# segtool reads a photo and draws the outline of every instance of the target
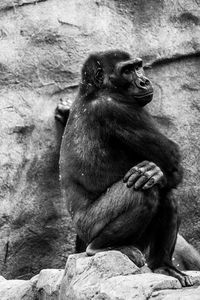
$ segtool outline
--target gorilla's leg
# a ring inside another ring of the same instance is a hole
[[[75,253],[79,253],[87,251],[86,250],[86,245],[82,239],[80,239],[80,238],[77,234],[76,238],[75,247]]]
[[[75,225],[79,236],[87,245],[86,251],[88,255],[93,255],[98,252],[110,249],[121,249],[123,253],[129,254],[129,258],[137,263],[138,263],[138,258],[142,253],[133,247],[139,247],[138,242],[155,215],[159,200],[158,192],[156,187],[143,191],[137,191],[132,188],[127,188],[125,184],[121,181],[120,181],[115,184],[103,195],[92,203],[85,205],[85,211],[82,207],[74,216]],[[144,264],[144,259],[142,256],[142,262],[139,263],[140,265]],[[127,249],[122,249],[125,245]]]
[[[177,203],[172,197],[168,198],[167,196],[162,199],[158,210],[157,215],[153,221],[152,228],[153,235],[150,246],[149,263],[150,268],[156,272],[172,276],[176,278],[181,282],[182,286],[188,286],[193,285],[192,278],[188,276],[180,271],[173,265],[172,261],[172,257],[174,250],[176,242],[179,225],[178,215],[177,208]]]

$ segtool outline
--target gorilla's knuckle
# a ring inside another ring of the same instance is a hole
[[[133,171],[133,173],[142,174],[143,173],[143,169],[141,168],[135,167]]]
[[[146,171],[143,175],[145,178],[149,179],[151,175],[150,172],[147,171],[147,173]]]
[[[155,168],[155,170],[158,174],[162,171],[161,170],[157,165]]]
[[[149,164],[150,166],[155,168],[156,167],[158,166],[153,162],[150,162]]]
[[[160,169],[159,173],[160,177],[164,177],[164,174]]]
[[[144,164],[148,164],[151,163],[147,160],[143,161]]]
[[[131,168],[131,171],[138,171],[140,169],[136,166],[135,166]]]

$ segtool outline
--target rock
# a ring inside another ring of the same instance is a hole
[[[174,291],[172,290],[159,291],[154,293],[150,299],[155,300],[199,300],[200,298],[200,287],[194,287],[190,288],[186,288],[179,290]]]
[[[119,276],[111,278],[100,283],[100,285],[95,292],[94,299],[106,299],[115,300],[119,299],[123,300],[136,299],[140,300],[147,299],[152,295],[153,291],[157,290],[170,289],[177,289],[181,287],[181,286],[177,279],[169,276],[151,273],[152,274],[144,274],[123,276]],[[77,298],[68,298],[71,299],[87,299],[87,293],[90,295],[89,287],[87,291],[85,286],[85,291],[80,290],[80,295],[77,290],[76,289]],[[86,297],[80,297],[81,294],[85,294]]]
[[[6,279],[2,276],[0,276],[0,283],[4,281],[6,281]]]
[[[174,265],[180,270],[200,270],[200,253],[179,234],[177,235],[177,239],[175,247],[175,251],[174,251],[172,260]]]
[[[42,270],[39,275],[36,287],[39,297],[40,300],[57,300],[59,296],[59,293],[62,277],[63,279],[64,271],[65,270],[48,269],[44,270]]]
[[[185,271],[183,272],[192,277],[194,285],[200,285],[200,272],[198,271]]]
[[[131,274],[138,273],[139,269],[134,263],[130,261],[128,257],[118,251],[109,251],[107,252],[101,252],[92,257],[88,257],[85,253],[80,254],[70,255],[67,262],[65,270],[65,275],[62,281],[61,290],[63,290],[62,294],[63,293],[69,293],[64,291],[69,288],[68,287],[74,285],[70,283],[78,280],[77,282],[83,278],[83,280],[88,282],[88,285],[92,285],[99,281],[101,277],[102,278],[109,278],[114,276]]]
[[[30,281],[20,280],[6,280],[2,282],[0,280],[0,299],[3,300],[35,300],[36,294],[34,290],[33,285]]]
[[[31,283],[36,287],[37,281],[38,283],[39,274],[36,275],[30,279]]]
[[[48,269],[42,270],[39,274],[35,276],[28,281],[24,280],[7,280],[0,275],[0,299],[3,300],[37,300],[35,299],[44,300],[59,300],[59,295],[60,285],[64,274],[64,270]]]
[[[62,281],[60,293],[60,300],[66,300],[102,299],[110,299],[108,300],[117,299],[147,299],[156,290],[167,289],[182,288],[178,280],[172,277],[158,274],[151,273],[139,274],[140,270],[123,254],[117,251],[109,251],[107,252],[101,252],[92,257],[86,257],[85,254],[77,255],[70,255],[67,262],[64,276]]]
[[[185,272],[189,275],[193,277],[195,285],[189,288],[182,288],[178,280],[172,277],[153,273],[146,267],[139,268],[123,254],[117,251],[100,252],[92,257],[88,257],[85,253],[74,255],[70,255],[66,265],[65,270],[53,269],[45,269],[28,281],[22,280],[7,280],[0,275],[0,299],[3,300],[64,300],[89,300],[87,299],[101,300],[105,299],[112,300],[146,300],[150,299],[161,300],[180,300],[199,299],[200,286],[200,272],[191,271]]]
[[[73,252],[74,234],[72,224],[60,195],[58,169],[59,152],[62,129],[54,120],[54,111],[60,97],[64,98],[70,106],[77,91],[81,65],[90,52],[117,48],[129,51],[134,56],[140,56],[153,67],[147,72],[155,85],[155,100],[150,107],[165,133],[179,143],[182,151],[185,176],[184,182],[177,193],[177,198],[181,199],[182,233],[200,249],[199,232],[199,221],[200,216],[199,203],[200,180],[199,167],[200,162],[199,155],[200,140],[199,117],[199,56],[200,47],[198,3],[192,0],[170,1],[136,0],[132,1],[74,0],[50,0],[0,0],[0,115],[0,199],[1,203],[0,220],[0,273],[8,278],[29,278],[44,268],[64,268],[68,254]]]

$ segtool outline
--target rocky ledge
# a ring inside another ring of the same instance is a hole
[[[68,300],[129,300],[133,299],[142,300],[150,299],[159,300],[163,299],[168,300],[172,299],[175,300],[200,300],[200,272],[194,271],[185,272],[193,277],[194,286],[187,288],[182,288],[178,280],[172,277],[159,274],[152,273],[150,269],[146,266],[139,268],[123,254],[117,251],[109,251],[107,252],[101,252],[92,257],[88,257],[85,253],[70,255],[66,264],[65,270],[51,269],[42,270],[40,273],[29,280],[10,280],[0,277],[0,299],[3,300]]]

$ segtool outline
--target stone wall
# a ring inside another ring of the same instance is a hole
[[[200,191],[200,139],[200,114],[199,93],[200,63],[199,59],[200,47],[199,24],[200,1],[196,0],[134,0],[130,1],[114,0],[0,0],[0,115],[0,195],[1,199],[0,222],[0,272],[7,278],[27,278],[45,268],[57,268],[64,267],[67,255],[73,250],[74,235],[71,223],[60,197],[58,174],[58,165],[59,151],[62,127],[54,121],[54,111],[60,97],[71,103],[77,90],[81,65],[90,52],[94,51],[119,48],[141,57],[153,67],[146,70],[155,87],[155,100],[150,106],[150,110],[157,118],[163,131],[179,143],[183,154],[183,163],[185,170],[184,182],[177,192],[177,196],[180,200],[183,219],[181,230],[188,239],[200,249],[199,233],[200,227],[200,201],[198,196]]]

